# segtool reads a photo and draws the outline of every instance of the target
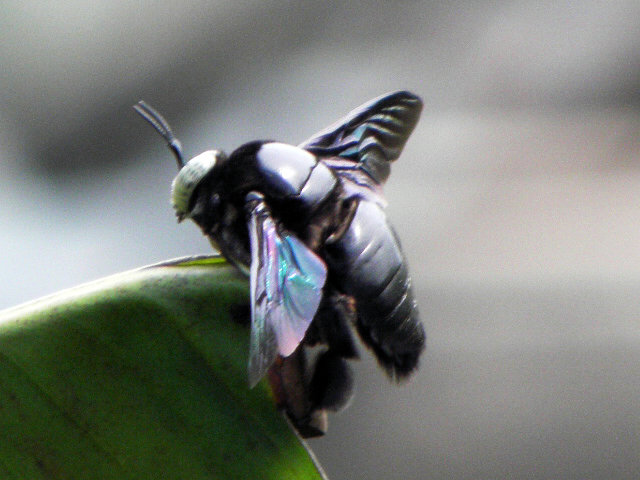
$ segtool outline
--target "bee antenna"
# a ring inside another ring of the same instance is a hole
[[[168,123],[159,112],[142,100],[133,106],[134,110],[144,119],[153,126],[156,131],[164,138],[168,145],[168,146],[176,158],[179,170],[184,166],[184,162],[181,142],[175,137]]]

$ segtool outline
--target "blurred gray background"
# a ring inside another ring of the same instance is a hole
[[[386,185],[390,215],[404,243],[429,339],[421,370],[410,382],[399,387],[388,382],[366,351],[357,366],[358,395],[348,411],[332,416],[329,435],[310,444],[332,479],[638,479],[640,470],[640,1],[630,1],[333,2],[190,1],[170,2],[72,1],[37,2],[4,0],[0,5],[0,246],[0,308],[109,274],[173,257],[211,251],[194,226],[176,224],[167,199],[176,164],[160,139],[130,109],[142,97],[169,118],[189,157],[214,146],[228,151],[248,140],[268,137],[296,144],[364,101],[388,91],[407,87],[425,100],[423,117]]]

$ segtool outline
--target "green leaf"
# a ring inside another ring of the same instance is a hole
[[[312,458],[274,405],[268,386],[263,381],[250,391],[247,379],[248,329],[229,314],[238,306],[248,304],[247,281],[219,257],[204,257],[156,265],[110,277],[0,312],[0,479],[322,479]]]

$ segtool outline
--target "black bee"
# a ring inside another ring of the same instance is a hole
[[[398,158],[423,109],[421,99],[410,92],[399,91],[376,98],[349,113],[346,117],[297,146],[271,141],[253,141],[240,146],[228,156],[220,150],[207,151],[184,163],[181,146],[162,117],[142,101],[133,107],[164,136],[177,159],[180,170],[172,185],[172,203],[179,221],[190,217],[223,255],[250,278],[251,318],[249,382],[252,387],[269,371],[272,387],[298,427],[312,425],[311,414],[342,407],[351,396],[352,384],[350,372],[344,359],[358,356],[351,332],[353,325],[391,378],[403,378],[415,370],[426,339],[419,317],[407,268],[398,237],[386,218],[382,187],[390,172],[390,163]],[[323,345],[312,370],[306,366],[301,345]],[[308,427],[305,434],[315,435],[314,427]]]

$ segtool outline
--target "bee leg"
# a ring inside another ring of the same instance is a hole
[[[357,208],[358,201],[353,199],[341,200],[342,190],[338,187],[334,192],[330,201],[325,201],[318,210],[313,213],[311,218],[301,215],[305,222],[299,225],[298,230],[300,233],[300,237],[312,251],[318,252],[324,248],[325,244],[334,242],[344,235],[349,226]]]
[[[327,409],[335,411],[339,411],[347,407],[354,395],[354,384],[353,373],[346,360],[338,354],[332,350],[328,350],[319,356],[315,364],[315,370],[309,386],[310,399],[315,409]]]
[[[278,357],[268,373],[269,382],[278,406],[284,411],[302,437],[307,438],[324,435],[328,428],[327,410],[337,411],[346,407],[353,396],[353,376],[345,358],[357,358],[358,354],[353,336],[352,328],[357,318],[354,299],[333,289],[326,291],[318,310],[301,346],[289,357]],[[306,346],[326,345],[315,359],[312,354],[307,362]]]
[[[324,435],[328,429],[328,420],[326,410],[314,408],[310,397],[306,372],[307,366],[303,348],[299,347],[290,357],[278,357],[268,373],[268,379],[278,407],[283,410],[303,438],[310,438]]]
[[[324,344],[337,354],[345,358],[355,358],[359,357],[352,331],[352,326],[356,324],[357,318],[354,299],[350,296],[341,293],[334,289],[326,291],[304,343],[311,345]]]
[[[327,345],[328,349],[319,354],[316,358],[309,386],[310,399],[314,409],[327,409],[335,411],[341,410],[347,406],[353,396],[354,390],[353,375],[346,359],[357,358],[358,353],[353,336],[352,327],[356,322],[357,317],[354,298],[333,289],[326,293],[313,322],[315,338],[315,343]]]

